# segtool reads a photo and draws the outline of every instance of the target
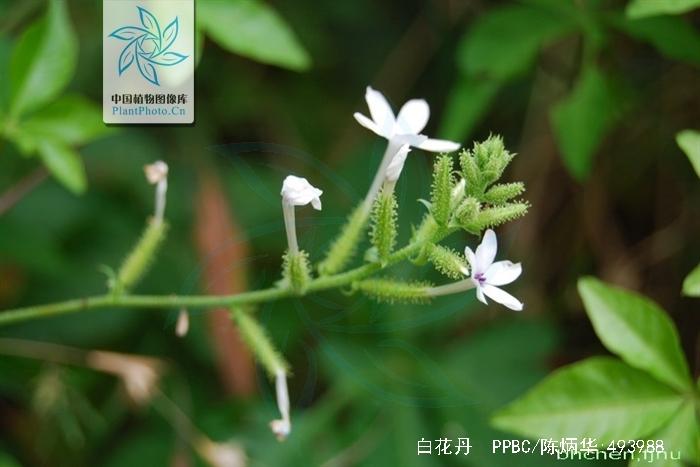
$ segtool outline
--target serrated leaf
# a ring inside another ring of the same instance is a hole
[[[86,98],[75,95],[68,95],[60,98],[48,106],[33,114],[21,123],[23,131],[39,138],[47,138],[60,141],[69,146],[85,144],[109,132],[109,128],[102,122],[101,110],[94,104]]]
[[[683,294],[689,296],[696,297],[700,297],[700,264],[698,264],[685,279],[683,283]]]
[[[697,65],[700,65],[700,35],[691,24],[680,17],[663,16],[633,20],[621,16],[612,20],[613,24],[627,34],[639,40],[649,43],[663,55],[667,57]]]
[[[85,171],[82,160],[78,154],[69,147],[57,141],[43,140],[37,144],[38,153],[44,164],[50,172],[58,181],[75,194],[82,194],[85,190],[87,185]]]
[[[491,78],[500,80],[511,79],[527,71],[533,63],[540,49],[549,43],[576,30],[577,26],[568,16],[560,15],[551,10],[524,5],[512,5],[494,9],[485,14],[479,16],[477,21],[468,30],[459,46],[458,59],[462,72],[470,76],[483,74]]]
[[[682,396],[644,372],[631,367],[616,359],[608,357],[595,357],[557,370],[519,399],[497,413],[493,419],[493,425],[498,428],[534,438],[592,437],[601,442],[623,439],[634,439],[652,434],[657,428],[670,419],[683,402]]]
[[[583,71],[572,93],[554,107],[551,114],[552,123],[554,127],[556,139],[566,166],[570,173],[579,180],[585,179],[590,171],[592,164],[592,159],[602,140],[615,123],[619,115],[618,107],[620,100],[614,90],[612,85],[606,77],[594,67],[590,67]]]
[[[678,145],[684,152],[687,156],[695,170],[696,174],[700,177],[700,132],[692,130],[684,130],[676,135],[676,141]]]
[[[677,331],[672,321],[660,307],[647,298],[632,292],[610,286],[592,277],[579,279],[578,289],[589,317],[599,338],[608,349],[619,356],[631,366],[647,371],[659,380],[681,390],[693,387],[686,361],[682,351]]]
[[[696,462],[700,461],[698,447],[700,443],[700,433],[695,408],[692,403],[686,403],[681,408],[661,430],[653,435],[653,440],[662,440],[664,443],[664,450],[667,454],[667,459],[656,460],[653,464],[656,467],[684,467],[688,466],[687,462]],[[672,455],[675,458],[681,457],[681,461],[675,459],[671,459]]]
[[[700,7],[700,0],[632,0],[627,4],[626,13],[630,18],[640,18],[650,16],[669,14],[679,14],[684,13],[696,8]]]
[[[286,22],[270,7],[258,0],[228,0],[224,1],[197,2],[197,20],[200,26],[213,40],[226,49],[261,62],[276,65],[298,71],[307,70],[311,63],[310,57]]]
[[[77,59],[78,45],[67,11],[67,2],[59,0],[50,0],[46,15],[30,26],[20,38],[13,52],[10,71],[11,91],[11,113],[16,116],[21,115],[38,108],[55,98],[65,87],[73,76]]]

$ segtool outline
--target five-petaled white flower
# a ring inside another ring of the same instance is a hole
[[[429,119],[430,111],[427,102],[422,99],[412,99],[405,103],[400,110],[397,117],[395,116],[386,98],[379,92],[367,86],[366,95],[366,101],[370,111],[371,119],[360,113],[355,113],[354,118],[363,126],[392,142],[396,142],[400,145],[407,144],[430,152],[451,152],[460,148],[460,144],[451,141],[436,139],[431,139],[420,133],[425,127]]]
[[[311,185],[305,178],[289,175],[284,179],[281,194],[285,203],[291,206],[303,206],[311,203],[314,209],[321,210],[322,208],[320,197],[323,191]]]
[[[522,271],[520,263],[515,264],[510,261],[502,261],[494,262],[497,251],[497,240],[494,231],[490,229],[485,232],[481,243],[477,248],[475,254],[469,247],[465,247],[465,254],[471,269],[471,273],[464,268],[463,272],[470,277],[476,289],[477,298],[486,305],[486,296],[510,309],[518,311],[523,309],[524,304],[508,293],[497,287],[511,283],[519,277]]]

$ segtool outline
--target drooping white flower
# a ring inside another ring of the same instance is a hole
[[[200,436],[198,440],[194,443],[195,448],[206,461],[213,467],[245,467],[247,464],[245,452],[240,444],[234,441],[222,442],[215,442],[204,436]]]
[[[513,296],[498,287],[511,283],[519,277],[522,271],[521,263],[516,264],[509,261],[494,261],[497,251],[497,239],[493,230],[489,229],[485,233],[481,243],[474,253],[469,247],[465,247],[465,254],[470,266],[470,270],[463,269],[463,273],[469,277],[476,289],[477,298],[483,303],[487,304],[486,296],[512,310],[519,311],[523,309],[523,304]]]
[[[270,427],[273,433],[275,434],[279,441],[285,440],[291,432],[290,406],[288,390],[287,386],[286,373],[284,369],[278,369],[275,375],[276,397],[279,411],[281,415],[281,419],[277,419],[270,422]]]
[[[323,191],[313,186],[304,178],[289,175],[285,178],[281,192],[284,202],[293,206],[303,206],[311,203],[314,209],[321,210],[322,208],[320,197]]]
[[[143,405],[149,401],[157,391],[157,387],[160,377],[164,370],[163,363],[154,358],[103,351],[90,351],[86,358],[87,365],[94,369],[115,375],[121,379],[127,394],[135,403]]]
[[[451,141],[436,139],[431,139],[421,133],[429,119],[430,111],[427,102],[422,99],[412,99],[404,104],[396,117],[385,97],[379,92],[367,86],[365,95],[371,118],[357,112],[353,116],[362,126],[391,141],[397,142],[401,145],[406,144],[431,152],[452,152],[460,148],[460,144]]]
[[[144,170],[147,181],[152,185],[156,185],[154,221],[158,223],[162,222],[163,218],[166,200],[167,185],[168,165],[164,162],[159,160],[151,164],[144,166]]]
[[[407,156],[410,151],[410,147],[408,144],[404,144],[394,156],[391,161],[387,167],[385,176],[387,181],[391,183],[395,183],[398,179],[403,169]]]
[[[314,209],[321,210],[322,208],[320,197],[323,191],[313,186],[304,178],[289,175],[284,179],[281,193],[285,228],[288,241],[288,248],[291,254],[295,254],[299,251],[296,233],[295,220],[295,206],[303,206],[311,203]]]

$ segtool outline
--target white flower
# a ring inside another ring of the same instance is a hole
[[[407,156],[410,151],[410,147],[408,144],[404,144],[394,156],[391,161],[387,167],[385,177],[388,182],[395,183],[398,179],[403,169]]]
[[[281,415],[281,419],[277,419],[270,422],[270,427],[272,431],[276,436],[279,441],[283,441],[288,437],[291,432],[290,405],[286,377],[286,373],[284,369],[278,369],[275,374],[276,392],[276,397],[279,411]]]
[[[320,197],[323,191],[314,187],[304,178],[289,175],[284,180],[281,194],[285,203],[292,206],[303,206],[311,203],[314,209],[321,210],[322,208]]]
[[[303,206],[311,203],[314,209],[321,210],[322,208],[320,197],[323,191],[314,187],[304,178],[288,175],[283,182],[283,186],[281,191],[283,212],[286,233],[288,242],[288,246],[290,253],[295,254],[299,252],[296,234],[295,217],[295,206]]]
[[[168,166],[164,161],[157,161],[143,167],[148,183],[156,185],[154,221],[158,223],[162,222],[163,218],[166,201],[168,167]]]
[[[159,160],[151,164],[144,166],[144,171],[147,179],[150,184],[156,184],[167,178],[168,170],[168,165],[164,162]]]
[[[490,229],[485,233],[481,243],[474,253],[469,247],[465,248],[465,254],[471,269],[471,279],[476,289],[477,298],[486,305],[486,296],[512,310],[519,311],[523,309],[523,304],[510,294],[497,287],[511,283],[519,277],[522,271],[520,263],[515,264],[509,261],[502,261],[494,262],[497,251],[497,240],[494,231]],[[469,276],[469,271],[463,269],[464,274]]]
[[[355,113],[354,118],[363,126],[390,141],[398,142],[402,145],[406,144],[431,152],[451,152],[460,148],[460,144],[445,140],[431,139],[420,133],[425,127],[429,119],[430,110],[426,101],[421,99],[412,99],[405,103],[396,117],[385,97],[379,92],[367,86],[366,95],[366,101],[370,110],[371,119],[360,113]]]

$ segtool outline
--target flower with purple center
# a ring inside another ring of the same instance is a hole
[[[497,286],[509,284],[516,280],[523,271],[520,263],[515,264],[510,261],[494,261],[497,251],[497,240],[494,231],[490,229],[485,232],[481,243],[474,253],[469,247],[465,247],[465,255],[469,263],[471,272],[465,268],[462,272],[471,279],[476,289],[477,298],[483,303],[487,304],[486,296],[512,310],[519,311],[523,309],[523,303]]]

